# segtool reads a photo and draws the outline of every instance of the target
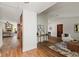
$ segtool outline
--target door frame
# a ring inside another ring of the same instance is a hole
[[[57,38],[58,36],[58,31],[61,32],[60,33],[60,37],[62,37],[63,29],[63,24],[57,24]],[[58,28],[58,26],[60,26],[60,30],[59,31]]]

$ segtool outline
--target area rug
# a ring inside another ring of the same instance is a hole
[[[62,45],[58,43],[58,47],[57,44],[50,46],[48,47],[51,49],[57,52],[58,52],[63,55],[69,57],[79,57],[79,53],[70,51],[70,50],[65,47],[59,47],[59,45],[63,46]]]

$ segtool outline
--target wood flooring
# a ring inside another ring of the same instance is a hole
[[[53,51],[55,50],[52,50],[46,46],[53,44],[52,43],[46,42],[41,42],[43,43],[38,43],[38,48],[34,49],[30,51],[24,52],[22,56],[33,57],[65,57],[63,55],[59,54],[60,53]]]
[[[59,53],[53,50],[51,50],[50,48],[47,47],[53,44],[54,42],[52,43],[52,42],[50,42],[51,40],[48,41],[45,41],[46,42],[38,43],[37,48],[33,49],[34,50],[26,51],[26,52],[21,52],[18,48],[15,48],[15,49],[10,49],[10,50],[4,51],[2,52],[0,51],[0,55],[1,57],[66,57],[64,55],[62,55]],[[56,42],[56,41],[55,41]]]

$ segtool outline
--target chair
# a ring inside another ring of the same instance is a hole
[[[70,34],[66,33],[63,33],[62,35],[62,39],[64,42],[68,42],[72,40],[73,40],[73,39]]]

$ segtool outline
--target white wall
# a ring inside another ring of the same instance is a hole
[[[23,9],[23,51],[27,51],[32,49],[37,48],[37,34],[36,36],[37,30],[37,13],[26,9]]]
[[[48,26],[50,27],[51,25],[52,29],[51,31],[49,30],[52,34],[52,36],[57,36],[57,24],[63,24],[63,29],[64,33],[68,33],[72,35],[71,36],[75,39],[78,39],[79,41],[79,33],[75,32],[74,30],[74,26],[75,24],[79,24],[78,20],[79,22],[79,17],[67,17],[69,18],[65,17],[67,18],[60,18],[59,20],[52,18],[48,21],[50,22]]]
[[[42,14],[38,14],[37,17],[37,25],[44,25],[45,29],[45,33],[49,32],[47,31],[48,29],[47,30],[48,26],[48,19],[46,14],[40,13]]]
[[[1,47],[3,43],[2,40],[2,22],[0,22],[0,47]]]
[[[59,3],[55,5],[55,6],[50,8],[50,12],[49,10],[47,14],[48,14],[48,31],[50,31],[52,35],[53,36],[57,36],[57,24],[63,24],[63,29],[64,33],[68,33],[75,39],[79,40],[79,33],[78,33],[74,31],[74,26],[75,24],[79,24],[79,3],[65,3],[61,2],[63,3]],[[52,30],[49,29],[49,27],[52,27]]]

